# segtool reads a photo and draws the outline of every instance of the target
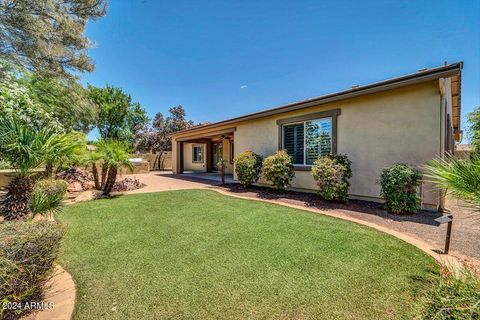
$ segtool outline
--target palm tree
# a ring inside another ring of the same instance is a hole
[[[445,189],[448,193],[457,198],[464,200],[473,207],[476,211],[480,211],[480,155],[473,155],[468,159],[459,159],[449,156],[444,159],[436,159],[426,164],[426,175],[439,186]]]
[[[54,129],[47,127],[39,129],[27,126],[15,118],[7,117],[2,117],[0,120],[0,155],[2,159],[7,161],[14,167],[17,174],[15,178],[10,182],[7,188],[7,194],[2,203],[0,214],[8,220],[22,217],[30,212],[30,196],[33,189],[33,182],[31,178],[32,170],[44,164],[54,139],[56,133]]]
[[[101,154],[102,160],[102,175],[106,175],[105,183],[103,187],[103,191],[102,195],[106,197],[110,196],[113,187],[116,180],[117,175],[119,167],[126,166],[132,169],[132,164],[129,159],[130,157],[125,144],[119,141],[113,140],[101,140],[97,145],[97,152]],[[103,168],[106,168],[105,172]]]
[[[99,175],[97,165],[102,159],[102,154],[99,152],[95,150],[96,151],[87,151],[84,155],[81,162],[85,165],[91,167],[92,173],[94,179],[95,189],[100,190],[102,190],[102,186],[99,179]]]
[[[46,176],[51,177],[55,168],[56,172],[79,163],[83,154],[86,149],[86,142],[85,135],[82,133],[73,131],[65,134],[58,134],[54,136],[49,147],[48,153],[46,156]]]

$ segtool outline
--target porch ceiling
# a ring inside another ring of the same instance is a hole
[[[222,130],[205,132],[206,133],[201,133],[201,132],[191,136],[185,137],[180,137],[175,140],[178,142],[186,142],[203,143],[214,140],[217,140],[223,137],[229,138],[233,138],[234,133],[236,129],[235,126],[234,128],[230,128]]]

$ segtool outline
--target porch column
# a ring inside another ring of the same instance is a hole
[[[205,148],[206,166],[207,172],[211,172],[213,169],[212,163],[213,159],[212,150],[212,142],[213,141],[209,140],[205,143]]]
[[[177,173],[179,174],[183,174],[184,170],[184,143],[182,142],[177,142],[176,146],[177,152]]]

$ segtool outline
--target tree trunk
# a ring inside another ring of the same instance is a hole
[[[96,163],[93,163],[92,166],[92,172],[94,180],[95,188],[97,190],[101,190],[101,185],[99,179],[98,171]]]
[[[106,181],[105,186],[103,190],[103,196],[110,196],[110,194],[112,190],[116,180],[117,172],[117,167],[110,167],[108,174],[108,177]]]
[[[108,169],[108,164],[106,163],[102,163],[101,181],[100,185],[100,189],[104,189],[106,181]]]
[[[45,171],[45,175],[47,178],[51,178],[53,173],[53,165],[52,161],[48,161],[46,164]]]
[[[158,158],[158,170],[162,170],[162,169],[163,165],[162,167],[163,162],[162,157],[164,153],[164,151],[160,151]]]
[[[0,214],[7,220],[19,219],[31,213],[31,194],[33,190],[34,182],[28,177],[15,177],[9,184],[7,188],[7,193],[4,199],[2,200],[0,208]]]

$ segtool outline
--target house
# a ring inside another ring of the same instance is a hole
[[[424,162],[454,150],[454,143],[461,140],[460,119],[460,96],[462,61],[430,69],[423,69],[418,72],[362,86],[355,86],[350,89],[309,99],[246,115],[177,132],[173,135],[172,172],[180,175],[183,171],[209,172],[217,170],[216,163],[222,159],[226,161],[226,173],[234,173],[233,160],[238,153],[250,150],[265,157],[285,148],[295,160],[295,177],[292,182],[292,188],[307,191],[315,190],[316,186],[310,171],[311,165],[318,155],[326,152],[347,154],[352,162],[353,175],[349,192],[351,198],[381,201],[378,179],[383,167],[398,163],[408,163],[420,168]],[[423,182],[420,191],[422,208],[436,210],[443,208],[442,194],[427,182]],[[309,143],[309,137],[317,137],[323,136],[320,143]],[[267,184],[265,180],[260,180],[259,184]]]

